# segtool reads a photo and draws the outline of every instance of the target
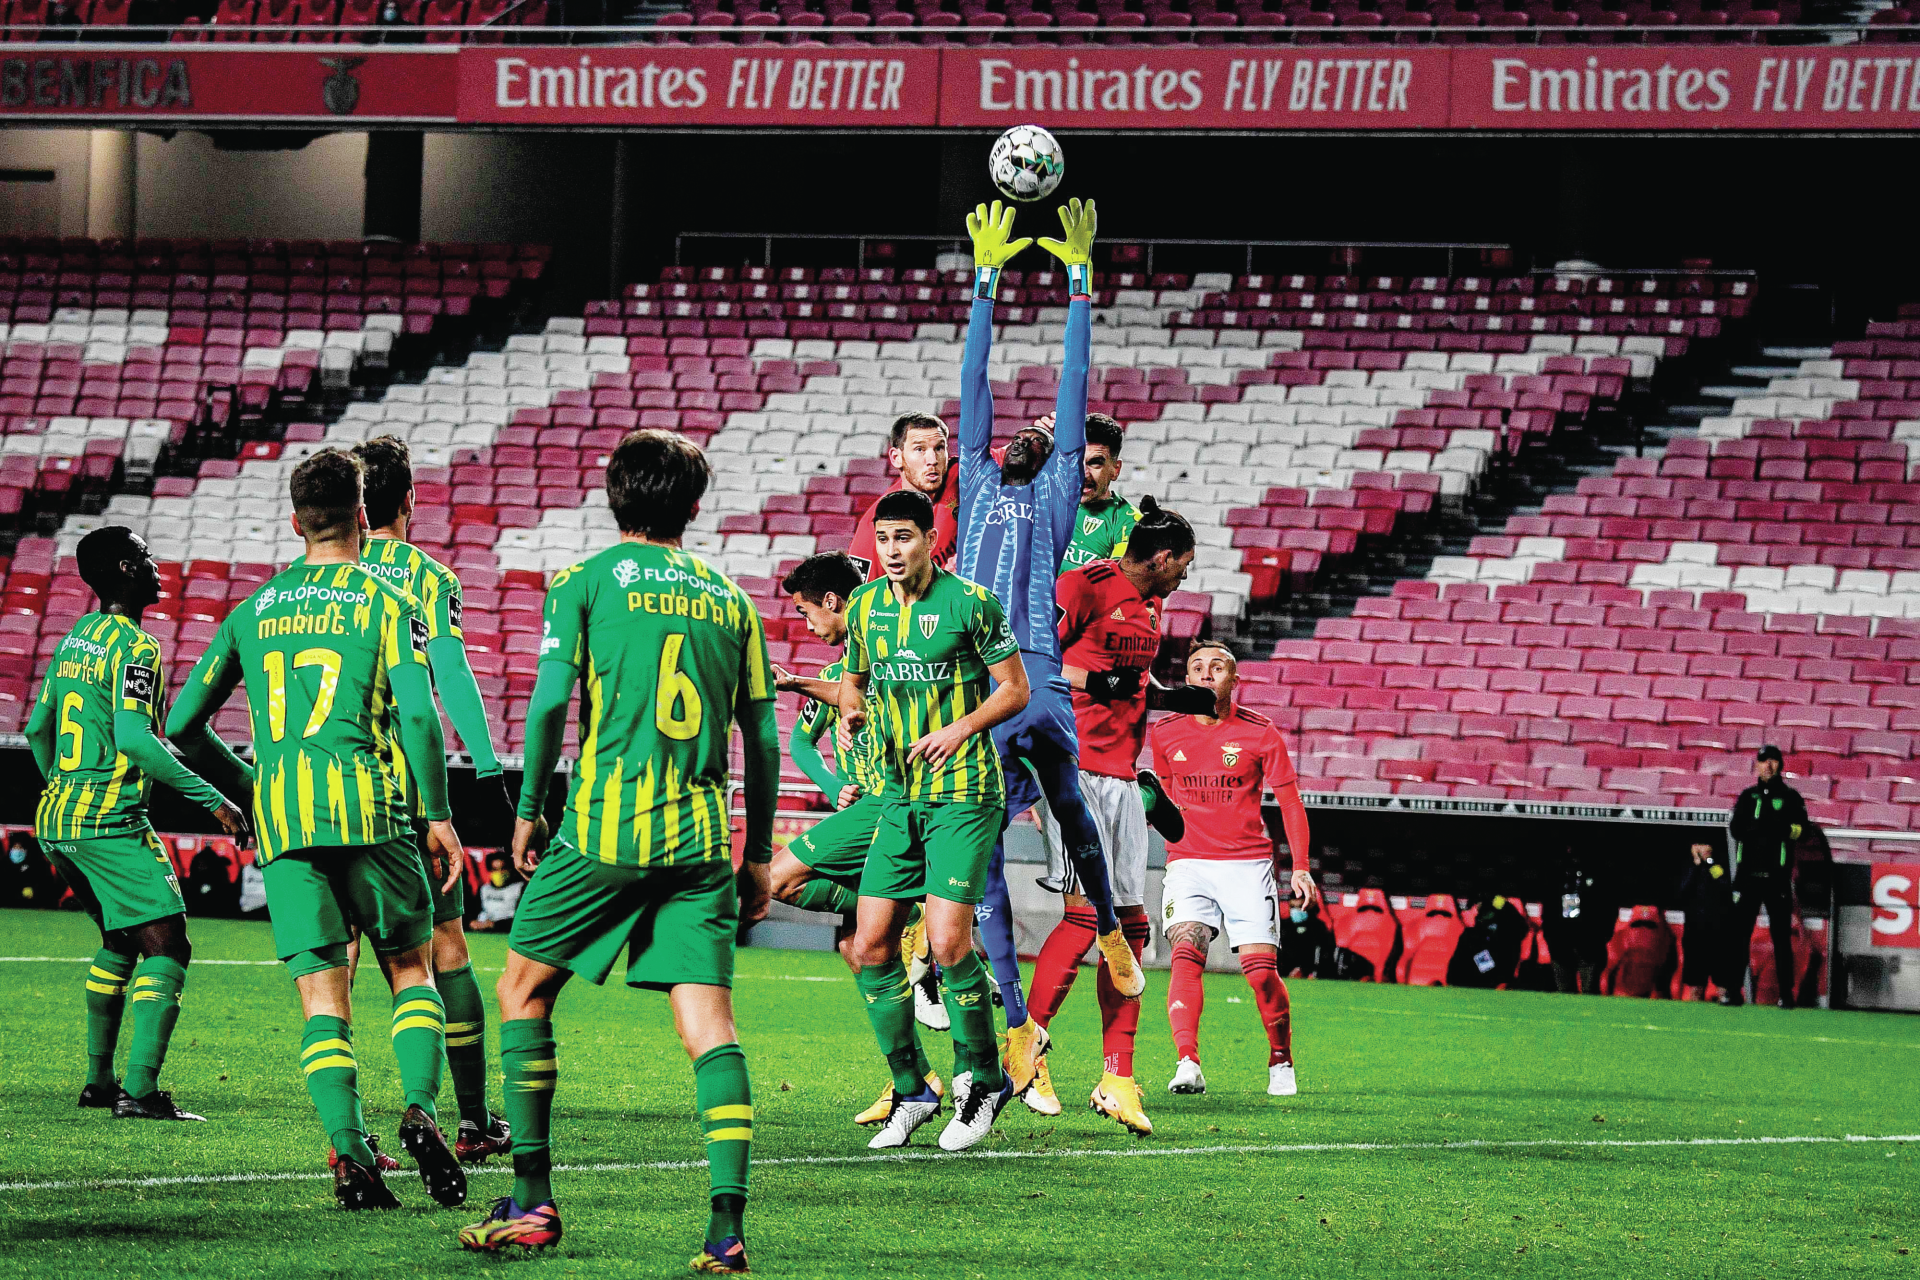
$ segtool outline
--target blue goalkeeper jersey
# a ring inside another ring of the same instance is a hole
[[[1063,368],[1056,402],[1054,450],[1033,481],[1022,485],[1005,484],[991,451],[995,415],[987,362],[992,339],[993,302],[976,298],[972,304],[963,359],[960,418],[960,575],[986,587],[999,599],[1022,652],[1043,658],[1057,670],[1062,660],[1056,628],[1055,581],[1079,520],[1090,356],[1090,298],[1076,297],[1070,301]]]

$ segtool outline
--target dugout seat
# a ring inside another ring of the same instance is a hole
[[[1370,888],[1361,890],[1354,905],[1346,915],[1336,942],[1341,951],[1364,962],[1354,975],[1361,981],[1392,982],[1397,978],[1403,942],[1400,924],[1386,895],[1382,890]]]
[[[1398,981],[1415,985],[1446,986],[1446,972],[1464,925],[1455,899],[1448,894],[1430,895],[1425,910],[1419,919],[1406,933],[1407,940],[1398,973]]]
[[[1677,960],[1673,937],[1662,912],[1656,905],[1643,905],[1632,908],[1628,918],[1619,924],[1608,946],[1608,962],[1601,979],[1602,993],[1642,998],[1670,998],[1671,971]]]

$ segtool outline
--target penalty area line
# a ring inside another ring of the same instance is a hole
[[[1718,1137],[1635,1139],[1565,1139],[1464,1140],[1448,1142],[1243,1144],[1068,1150],[1006,1150],[950,1154],[928,1150],[821,1156],[776,1157],[752,1160],[755,1168],[794,1166],[848,1166],[972,1160],[1128,1159],[1222,1155],[1388,1154],[1402,1152],[1467,1152],[1488,1150],[1709,1148],[1920,1143],[1920,1135],[1847,1135],[1836,1136]],[[331,1180],[330,1172],[263,1172],[171,1176],[0,1182],[0,1192],[228,1185]],[[595,1174],[697,1170],[707,1167],[707,1161],[610,1162],[554,1165],[554,1173]],[[468,1176],[512,1174],[507,1166],[481,1166],[468,1169]],[[390,1177],[415,1177],[413,1171],[400,1171]]]

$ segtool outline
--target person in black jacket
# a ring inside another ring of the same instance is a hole
[[[1280,919],[1279,967],[1283,977],[1300,976],[1318,978],[1336,977],[1336,944],[1334,934],[1320,913],[1316,899],[1296,895],[1290,900],[1288,913]]]
[[[1733,953],[1728,940],[1728,924],[1732,911],[1732,879],[1724,853],[1708,842],[1695,842],[1691,847],[1692,860],[1680,884],[1677,902],[1685,917],[1682,944],[1682,999],[1698,1001],[1706,999],[1706,987],[1710,979],[1724,991],[1737,990],[1743,973],[1739,970],[1730,971],[1729,959]]]
[[[1733,805],[1729,828],[1734,844],[1734,880],[1730,918],[1728,973],[1745,976],[1751,934],[1761,906],[1768,910],[1781,1009],[1793,1007],[1795,988],[1791,925],[1794,914],[1793,878],[1796,844],[1809,823],[1804,799],[1780,777],[1784,759],[1778,746],[1766,745],[1759,750],[1755,766],[1756,783],[1743,791]],[[1722,1005],[1742,1004],[1741,983],[1739,979],[1721,998]]]
[[[1561,993],[1599,993],[1599,978],[1606,965],[1608,945],[1618,924],[1621,901],[1601,863],[1569,845],[1563,851],[1560,891],[1549,896],[1543,908],[1541,928],[1549,949],[1556,986]]]

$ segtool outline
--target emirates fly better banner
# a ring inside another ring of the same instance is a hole
[[[999,128],[1030,121],[1065,130],[1466,130],[1521,131],[1904,130],[1920,128],[1920,46],[1225,46],[984,46],[932,49],[907,46],[480,46],[401,49],[352,45],[0,45],[0,118],[231,120],[451,124],[491,127]]]

